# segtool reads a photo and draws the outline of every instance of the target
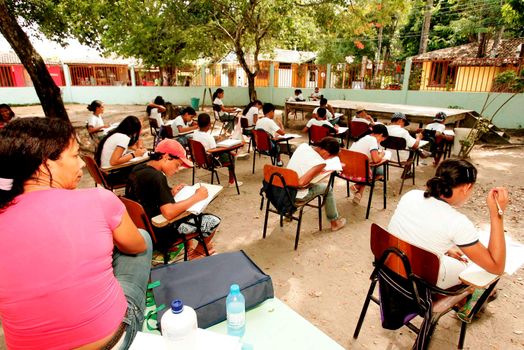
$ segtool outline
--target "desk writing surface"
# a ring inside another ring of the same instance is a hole
[[[123,168],[136,165],[147,161],[150,159],[148,152],[147,152],[142,155],[143,156],[136,157],[125,163],[113,166],[102,168],[101,169],[106,172]]]
[[[246,313],[246,332],[241,341],[251,344],[254,350],[264,350],[268,349],[275,350],[287,350],[291,349],[310,350],[343,350],[341,346],[327,335],[293,310],[279,299],[276,298],[268,300]],[[224,321],[207,329],[222,334],[227,334],[227,323]]]

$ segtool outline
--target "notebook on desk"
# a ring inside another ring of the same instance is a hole
[[[201,214],[211,201],[216,197],[223,187],[219,185],[215,185],[204,183],[200,184],[196,184],[192,186],[184,186],[174,197],[175,202],[179,202],[185,200],[189,198],[195,194],[196,190],[202,186],[206,187],[208,191],[208,197],[201,201],[196,203],[192,206],[186,210],[186,211],[196,215]]]

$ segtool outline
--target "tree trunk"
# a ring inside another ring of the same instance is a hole
[[[493,42],[493,46],[490,53],[490,58],[495,58],[497,54],[498,48],[500,44],[503,33],[505,28],[503,27],[502,25],[496,33]]]
[[[17,55],[30,76],[37,94],[41,103],[42,108],[46,117],[54,117],[69,120],[68,116],[63,103],[60,90],[50,75],[42,58],[34,48],[29,39],[14,17],[12,12],[8,9],[4,0],[0,0],[0,13],[3,13],[0,17],[0,31],[9,43]]]
[[[255,87],[255,74],[251,73],[249,73],[247,74],[248,82],[248,89],[250,100],[251,101],[253,101],[257,99],[257,95]]]
[[[431,10],[433,6],[433,0],[427,0],[426,5],[426,7],[424,17],[423,26],[420,41],[418,54],[422,54],[426,52],[427,48],[428,39],[431,20]]]
[[[485,57],[487,44],[488,40],[488,36],[487,33],[480,33],[480,37],[478,49],[477,53],[476,58],[481,58]]]
[[[377,51],[375,57],[375,67],[374,78],[377,79],[378,77],[379,70],[381,57],[382,46],[383,34],[383,25],[381,25],[379,29],[378,38],[378,44]]]

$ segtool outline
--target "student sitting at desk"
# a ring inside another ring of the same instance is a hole
[[[328,105],[328,100],[325,98],[321,98],[320,101],[320,106],[314,109],[312,113],[313,117],[317,117],[317,112],[319,108],[323,108],[326,109],[326,118],[332,125],[336,125],[339,121],[342,114],[336,114],[333,108],[329,103]]]
[[[114,129],[112,130],[101,140],[95,153],[95,160],[101,168],[106,168],[130,162],[133,158],[143,156],[146,150],[139,139],[141,128],[141,122],[136,116],[128,116]],[[125,182],[131,169],[127,168],[108,175],[108,181],[113,182]],[[127,152],[128,148],[133,151]]]
[[[272,142],[273,150],[276,155],[277,159],[277,166],[283,166],[283,162],[281,160],[281,152],[287,152],[287,145],[279,145],[274,139],[279,135],[285,135],[284,127],[280,121],[276,122],[274,120],[274,114],[275,108],[273,104],[269,103],[265,103],[263,106],[264,117],[259,119],[258,120],[255,126],[255,130],[263,130],[267,132],[272,138]]]
[[[477,169],[466,160],[449,159],[442,162],[438,167],[434,177],[428,180],[425,192],[421,190],[413,190],[402,196],[391,220],[388,227],[390,233],[407,242],[437,254],[440,258],[440,268],[437,286],[445,289],[460,284],[459,275],[467,266],[467,261],[466,257],[490,273],[499,275],[503,273],[505,267],[506,249],[504,233],[503,216],[498,214],[498,206],[504,212],[508,203],[508,192],[506,188],[500,187],[495,187],[490,190],[487,196],[487,204],[491,225],[491,232],[488,248],[479,242],[479,236],[474,224],[463,214],[456,210],[468,201],[472,194],[477,175]]]
[[[87,128],[89,133],[92,134],[99,133],[104,129],[108,127],[108,125],[104,123],[102,116],[104,111],[104,107],[103,102],[98,100],[94,100],[86,108],[93,113],[89,118],[87,122]]]
[[[196,111],[191,107],[187,107],[181,112],[182,114],[177,117],[171,122],[171,126],[173,130],[173,134],[178,142],[179,142],[184,146],[188,146],[188,139],[192,135],[184,134],[198,129],[198,125],[193,119],[196,115]]]
[[[186,152],[182,145],[173,139],[165,139],[160,142],[151,156],[149,162],[135,166],[129,177],[126,189],[126,197],[139,202],[144,208],[149,218],[162,214],[167,220],[171,220],[182,214],[194,204],[206,198],[208,194],[206,187],[201,187],[188,199],[175,203],[174,196],[185,185],[181,184],[173,188],[169,187],[167,177],[176,174],[181,167],[190,168],[194,165],[187,159]],[[195,220],[191,215],[164,228],[158,228],[154,227],[155,233],[161,245],[167,245],[175,239],[173,230],[182,235],[194,233],[197,229]],[[214,253],[210,241],[221,220],[213,214],[202,214],[200,229],[204,236],[210,254]],[[195,250],[196,256],[204,254],[203,248],[199,244]]]
[[[213,136],[209,132],[211,125],[211,119],[209,115],[205,113],[203,113],[198,116],[198,127],[199,129],[194,132],[193,136],[193,140],[201,143],[206,151],[217,148],[216,142]],[[236,187],[235,182],[234,163],[230,163],[230,159],[227,153],[221,153],[218,158],[213,158],[222,165],[228,166],[229,172],[229,178],[228,187]],[[238,186],[240,186],[244,183],[237,181]],[[230,158],[234,160],[234,155]]]
[[[437,166],[439,164],[445,142],[453,140],[453,136],[444,134],[446,128],[444,123],[447,116],[445,112],[438,112],[435,116],[433,123],[427,124],[424,130],[435,131],[434,135],[429,136],[424,138],[429,141],[430,145],[430,151],[434,159],[434,166]]]
[[[288,98],[288,102],[305,102],[305,98],[303,97],[302,90],[300,89],[295,89],[294,92],[294,96],[292,96]]]
[[[164,124],[162,117],[162,116],[166,111],[165,102],[162,96],[157,96],[154,100],[153,102],[149,103],[147,107],[146,108],[146,112],[149,118],[154,119],[156,120],[159,127],[162,127]]]
[[[373,125],[372,133],[361,138],[352,144],[350,148],[351,151],[355,151],[367,155],[371,163],[380,163],[384,157],[384,151],[379,150],[379,144],[389,136],[387,127],[381,124]],[[366,186],[356,184],[350,187],[354,194],[353,203],[359,204]],[[383,167],[377,167],[376,172],[377,177],[383,177]],[[365,182],[365,179],[361,180]],[[371,175],[371,168],[370,173]]]
[[[353,121],[362,122],[372,126],[376,123],[375,122],[372,117],[368,114],[364,107],[360,106],[357,106],[355,110],[356,115],[350,120]]]
[[[316,113],[316,118],[314,117],[311,118],[306,125],[302,130],[302,132],[307,133],[310,127],[314,125],[319,126],[323,126],[327,127],[331,130],[333,131],[337,131],[338,130],[338,126],[334,126],[328,121],[326,117],[327,113],[327,109],[320,107],[322,108],[317,108]]]
[[[322,97],[322,93],[321,95],[320,89],[319,87],[315,87],[313,92],[312,92],[310,96],[310,100],[315,101],[317,101],[321,99]]]
[[[310,198],[320,194],[325,193],[327,184],[321,183],[310,184],[315,177],[322,173],[326,165],[326,160],[337,156],[340,150],[340,146],[337,140],[332,137],[324,137],[315,148],[305,143],[298,146],[288,164],[286,168],[293,170],[298,174],[300,187],[304,187],[309,185],[308,192],[304,199]],[[340,217],[336,207],[336,202],[333,193],[333,189],[330,188],[325,198],[325,209],[326,215],[331,224],[331,230],[336,231],[342,228],[346,223],[346,219]]]
[[[225,107],[222,100],[224,97],[224,91],[222,88],[218,88],[213,94],[212,98],[213,102],[213,107],[218,113],[220,121],[223,123],[227,132],[231,133],[234,127],[236,118],[234,114],[230,113],[236,113],[238,109],[231,107]]]
[[[242,118],[246,118],[248,122],[248,127],[254,126],[258,120],[258,116],[263,105],[261,101],[259,100],[255,100],[251,102],[244,108],[244,109],[242,113]]]
[[[387,127],[389,136],[398,137],[402,138],[406,140],[406,147],[413,150],[417,150],[422,158],[427,158],[430,154],[429,152],[419,149],[419,144],[423,137],[423,133],[417,133],[415,139],[410,135],[409,131],[404,128],[410,124],[410,122],[407,118],[404,113],[397,112],[392,115],[391,119],[391,123]]]

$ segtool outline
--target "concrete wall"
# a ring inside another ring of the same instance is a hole
[[[488,93],[434,91],[382,90],[330,89],[323,89],[323,94],[329,99],[349,100],[370,102],[403,104],[442,107],[456,106],[481,112]],[[145,104],[158,95],[163,96],[165,100],[177,105],[189,105],[192,97],[202,99],[204,87],[125,87],[111,86],[79,87],[62,87],[64,102],[87,104],[97,98],[108,104]],[[494,124],[502,128],[524,128],[524,94],[518,94],[500,110],[494,120]],[[17,104],[36,104],[40,103],[33,87],[18,87],[16,88],[0,88],[0,103]],[[294,88],[269,88],[257,88],[258,98],[264,102],[271,102],[278,106],[283,106],[287,98],[293,95]],[[241,87],[225,87],[224,103],[228,105],[245,106],[248,102],[248,95],[247,88]],[[513,94],[503,93],[491,94],[490,101],[494,101],[486,109],[483,115],[488,118]],[[302,89],[305,97],[309,95],[313,89]],[[210,105],[211,100],[209,95],[206,91],[206,105]],[[217,87],[211,87],[213,92]]]

